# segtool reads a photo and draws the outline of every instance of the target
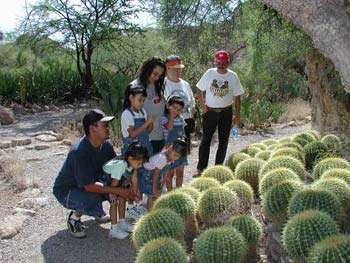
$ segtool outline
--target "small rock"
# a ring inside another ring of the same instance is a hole
[[[25,149],[28,150],[32,150],[36,147],[32,146],[26,146]]]
[[[74,106],[71,104],[67,104],[66,106],[71,109],[74,109]]]
[[[305,120],[310,121],[312,120],[312,117],[311,116],[307,116],[306,115]]]
[[[72,145],[72,141],[68,139],[64,139],[61,143],[62,145],[71,146]]]
[[[4,107],[0,105],[0,124],[4,125],[8,125],[14,123],[15,121],[14,114],[12,110],[8,108]]]
[[[13,214],[21,214],[27,216],[33,216],[37,213],[34,210],[26,209],[18,207],[17,207],[13,210]]]
[[[56,136],[56,140],[58,141],[62,141],[64,138],[63,134],[58,133]]]
[[[82,103],[81,102],[80,107],[85,108],[83,107],[88,107],[88,104],[84,103]]]
[[[22,115],[26,113],[25,107],[23,105],[13,102],[15,103],[11,103],[10,107],[11,107],[15,114],[22,114]]]
[[[41,107],[38,105],[34,103],[32,106],[32,109],[37,112],[41,112],[42,111],[42,107]]]
[[[42,134],[35,137],[35,138],[40,141],[46,142],[50,142],[57,141],[57,137],[53,135],[46,134]]]
[[[68,152],[65,151],[63,152],[54,153],[54,156],[59,156],[64,155]]]
[[[21,193],[21,196],[24,198],[31,198],[39,196],[41,193],[40,189],[36,188],[29,188],[27,189]]]
[[[17,139],[13,139],[11,142],[13,147],[18,146],[28,145],[32,143],[30,142],[32,142],[30,138],[15,138]]]
[[[56,111],[60,111],[60,110],[57,106],[53,105],[51,106],[51,110]]]
[[[296,126],[296,121],[291,121],[287,123],[287,126]]]
[[[0,141],[0,149],[6,149],[12,147],[12,142],[10,141]]]
[[[24,160],[27,162],[36,162],[44,160],[42,158],[38,158],[34,157],[35,158],[28,158]]]
[[[42,150],[50,148],[50,145],[46,144],[40,144],[42,145],[37,145],[33,148],[36,150]]]
[[[17,206],[21,208],[32,209],[37,210],[41,208],[46,206],[48,203],[48,198],[44,197],[40,197],[32,198],[28,197],[30,198],[26,198],[18,203]]]
[[[17,235],[22,228],[25,221],[28,217],[28,216],[21,214],[15,214],[17,215],[12,215],[5,218],[0,225],[0,239],[9,239]]]
[[[45,111],[49,111],[50,109],[50,107],[46,105],[44,105],[44,109]]]

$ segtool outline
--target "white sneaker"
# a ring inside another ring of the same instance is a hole
[[[148,210],[145,205],[141,204],[137,206],[137,209],[140,215],[143,215],[147,213],[148,211]]]
[[[125,239],[129,234],[121,229],[118,224],[117,222],[117,226],[113,228],[111,228],[109,234],[109,238],[116,239]]]
[[[119,228],[124,231],[127,232],[131,233],[133,230],[134,226],[126,221],[125,220],[121,220],[123,221],[120,221],[117,223],[118,227]]]
[[[127,208],[127,218],[135,220],[137,220],[142,216],[139,212],[136,206],[134,206],[130,208]]]

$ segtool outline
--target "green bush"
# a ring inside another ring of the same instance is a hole
[[[312,176],[314,180],[318,180],[325,172],[331,169],[336,168],[350,169],[350,163],[344,159],[340,158],[326,158],[317,163],[314,168],[312,174]]]
[[[173,239],[169,238],[159,238],[150,241],[145,244],[139,252],[136,259],[135,263],[160,263],[158,262],[167,263],[188,263],[186,252],[180,243]]]
[[[304,179],[305,175],[305,169],[303,164],[298,160],[289,156],[281,156],[273,158],[272,158],[268,160],[261,170],[260,175],[261,179],[264,175],[264,174],[274,169],[284,167],[289,169],[296,173],[299,177],[300,179]]]
[[[220,184],[216,179],[212,178],[207,178],[201,177],[199,178],[195,178],[190,184],[190,186],[202,192],[209,189],[209,188],[216,187],[220,186]]]
[[[330,236],[337,234],[338,232],[337,226],[333,219],[326,213],[316,210],[308,210],[303,212],[296,215],[289,220],[283,230],[283,244],[286,249],[289,256],[294,260],[298,262],[305,262],[308,256],[310,249],[318,242]]]
[[[239,162],[240,162],[246,159],[250,158],[250,155],[249,155],[245,153],[234,153],[229,156],[229,157],[226,164],[234,173],[235,171],[235,169]]]
[[[245,240],[241,233],[237,229],[230,227],[224,226],[221,227],[209,229],[202,233],[194,245],[194,253],[196,261],[202,263],[214,263],[212,262],[221,263],[241,263],[247,251],[247,245]]]

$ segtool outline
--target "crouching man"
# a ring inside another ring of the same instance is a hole
[[[53,188],[53,194],[61,205],[66,208],[71,210],[67,221],[68,229],[73,237],[82,238],[86,236],[84,223],[79,219],[84,215],[93,216],[98,223],[103,223],[109,221],[109,216],[106,216],[102,204],[105,201],[109,201],[108,194],[116,194],[128,200],[134,200],[137,198],[133,192],[128,189],[118,188],[110,186],[110,182],[105,177],[102,168],[104,164],[116,155],[111,144],[107,139],[109,138],[109,131],[108,124],[114,117],[105,115],[102,111],[95,109],[88,112],[83,119],[83,126],[85,134],[71,149],[55,181]]]

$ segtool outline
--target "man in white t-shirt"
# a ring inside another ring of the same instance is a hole
[[[226,154],[230,131],[232,124],[232,119],[233,115],[232,104],[235,103],[235,125],[239,127],[240,123],[240,96],[245,93],[243,88],[236,73],[228,69],[229,63],[229,55],[225,50],[216,51],[215,58],[216,68],[208,69],[196,85],[198,89],[198,98],[203,114],[203,134],[199,150],[199,159],[197,167],[197,173],[194,177],[199,176],[203,170],[207,167],[209,156],[212,137],[217,127],[218,127],[219,145],[217,150],[215,164],[223,164]]]

